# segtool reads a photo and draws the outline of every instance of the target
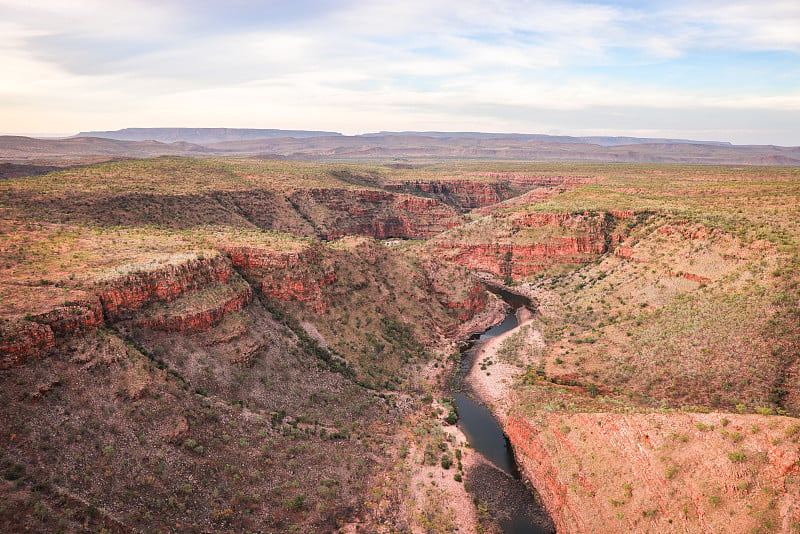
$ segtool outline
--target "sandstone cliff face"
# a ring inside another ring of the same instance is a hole
[[[452,312],[455,319],[460,322],[467,321],[485,309],[488,303],[488,295],[486,291],[479,282],[475,281],[461,300],[449,300],[447,295],[441,295],[439,299],[443,306]]]
[[[252,300],[252,290],[235,271],[227,257],[220,255],[206,259],[195,259],[147,271],[140,271],[102,283],[95,290],[95,295],[80,301],[62,304],[45,313],[35,315],[10,326],[6,326],[0,337],[0,353],[3,357],[2,365],[7,367],[20,364],[28,358],[45,352],[56,345],[59,339],[75,338],[93,330],[106,323],[113,324],[121,321],[136,327],[146,327],[168,331],[197,332],[209,329],[220,321],[227,313],[240,309]],[[203,295],[211,287],[224,287],[225,291]]]
[[[81,335],[104,324],[130,332],[143,329],[192,335],[208,331],[221,323],[229,315],[251,304],[255,292],[259,292],[268,300],[299,303],[302,308],[322,315],[354,291],[364,290],[368,283],[363,271],[374,271],[371,276],[382,280],[386,277],[379,264],[387,261],[385,247],[366,238],[351,238],[354,242],[341,249],[316,242],[282,251],[254,245],[221,246],[221,253],[210,257],[189,259],[173,264],[130,273],[98,284],[90,296],[80,302],[57,306],[50,311],[4,327],[0,335],[0,351],[5,367],[17,365],[34,355],[43,354],[62,339]],[[448,320],[467,321],[486,307],[488,297],[478,281],[461,272],[441,275],[451,279],[448,283],[425,282],[420,269],[405,290],[426,307],[434,304],[449,311]],[[403,199],[409,209],[416,209],[419,204]]]
[[[381,239],[394,238],[417,239],[427,238],[458,225],[463,222],[454,209],[436,200],[382,191],[318,188],[294,192],[289,199],[299,213],[313,224],[318,235],[326,240],[333,240],[346,235],[361,235]]]
[[[32,317],[31,321],[49,326],[56,337],[75,336],[93,330],[103,323],[103,311],[100,301],[96,298],[89,299],[76,302],[68,302],[56,307],[52,310]]]
[[[57,339],[80,336],[95,329],[103,323],[103,315],[100,303],[95,297],[77,302],[70,302],[54,307],[51,311],[27,317],[24,321],[0,328],[0,368],[9,367],[20,364],[28,358],[45,352],[56,345]]]
[[[106,318],[112,322],[131,318],[135,311],[155,302],[169,302],[190,291],[195,290],[210,284],[228,281],[234,272],[228,260],[220,255],[209,259],[197,259],[159,269],[134,273],[110,281],[99,288],[98,295]]]
[[[800,498],[797,491],[797,447],[791,438],[798,432],[791,418],[730,414],[643,414],[580,413],[576,414],[549,414],[532,421],[513,416],[507,421],[505,429],[525,476],[535,485],[560,532],[580,533],[647,532],[712,532],[739,533],[761,529],[787,531],[800,519]]]
[[[330,305],[330,295],[325,289],[336,281],[336,274],[332,266],[325,261],[318,246],[310,246],[299,251],[279,252],[244,246],[226,248],[232,263],[243,272],[244,276],[268,298],[286,301],[301,301],[308,307],[317,312],[324,312]]]
[[[577,264],[589,262],[607,251],[608,246],[604,240],[589,238],[565,238],[554,243],[537,243],[529,245],[491,244],[465,245],[452,245],[441,243],[437,245],[442,249],[453,251],[445,256],[465,267],[478,271],[491,273],[497,276],[526,277],[541,271],[555,263],[573,263]]]
[[[186,301],[186,306],[175,306],[178,301],[174,301],[170,306],[163,307],[163,311],[154,313],[150,316],[134,319],[132,325],[138,328],[150,328],[167,332],[177,332],[185,334],[199,333],[208,330],[221,322],[227,314],[235,312],[242,309],[252,301],[253,295],[251,288],[245,281],[239,283],[213,286],[207,289],[185,295],[182,299]]]
[[[580,182],[572,178],[560,176],[547,177],[512,173],[476,173],[481,180],[460,179],[450,180],[427,180],[419,179],[385,183],[383,187],[389,190],[431,197],[454,206],[463,211],[478,209],[496,204],[537,188],[548,188],[553,189],[559,186],[571,185]]]
[[[541,271],[552,265],[559,263],[581,264],[595,260],[598,256],[606,253],[623,240],[624,236],[614,232],[616,221],[633,216],[625,211],[614,213],[537,213],[517,215],[509,220],[510,229],[501,242],[487,243],[479,237],[475,238],[476,243],[470,243],[468,238],[453,242],[440,237],[433,245],[443,252],[445,258],[474,270],[491,273],[497,276],[523,278]]]
[[[45,353],[56,344],[55,336],[50,326],[33,322],[23,322],[18,324],[3,327],[0,331],[0,363],[0,369],[10,368],[20,364],[32,356]]]
[[[429,181],[418,180],[390,183],[385,185],[386,189],[418,195],[430,196],[448,204],[453,205],[463,211],[489,206],[508,199],[516,195],[506,184],[485,182],[478,182],[466,180],[440,181],[431,180]]]

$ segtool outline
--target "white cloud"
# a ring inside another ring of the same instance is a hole
[[[670,79],[669,72],[648,79],[622,78],[610,69],[619,66],[665,64],[702,51],[734,55],[743,51],[781,51],[800,54],[800,5],[796,1],[748,2],[665,2],[655,7],[562,1],[530,1],[426,0],[351,2],[336,11],[318,13],[283,24],[258,12],[243,12],[215,21],[222,8],[201,3],[139,0],[51,2],[35,0],[0,0],[0,71],[0,114],[8,131],[102,128],[164,124],[323,128],[350,131],[449,125],[446,129],[465,129],[458,124],[519,125],[505,117],[503,109],[517,109],[530,116],[546,108],[564,114],[599,108],[642,109],[800,110],[800,88],[796,79],[756,91],[733,86],[722,89]],[[559,128],[558,124],[524,122],[532,127]],[[225,9],[256,9],[246,3]]]

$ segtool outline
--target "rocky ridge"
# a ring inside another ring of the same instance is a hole
[[[505,223],[509,225],[508,232],[489,242],[482,242],[481,236],[474,240],[479,243],[470,242],[471,238],[461,239],[457,236],[452,240],[446,235],[432,240],[432,246],[442,252],[442,257],[476,271],[488,273],[509,279],[523,279],[540,272],[556,264],[583,264],[594,261],[604,254],[611,251],[624,240],[626,229],[615,230],[619,223],[634,216],[633,212],[621,212],[612,211],[604,213],[590,212],[568,213],[535,213],[512,217]]]
[[[200,257],[148,270],[142,269],[98,283],[85,301],[60,303],[51,310],[4,325],[0,337],[3,368],[21,364],[28,358],[45,353],[61,340],[76,337],[106,325],[123,324],[127,328],[143,328],[188,334],[204,332],[216,326],[229,314],[241,309],[251,302],[256,293],[269,300],[298,303],[314,313],[325,313],[332,304],[338,291],[358,289],[359,281],[334,291],[337,278],[332,252],[321,244],[312,242],[299,250],[278,251],[254,246],[222,246],[222,252],[209,257]],[[443,307],[451,311],[457,321],[465,321],[482,311],[487,305],[487,297],[479,282],[474,280],[463,295],[441,292],[437,296]],[[433,288],[437,283],[427,276],[422,282],[424,287]],[[426,272],[430,273],[436,267],[430,263]]]

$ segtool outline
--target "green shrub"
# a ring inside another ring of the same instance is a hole
[[[737,463],[741,463],[746,461],[747,459],[746,454],[742,452],[730,452],[729,454],[728,452],[728,457],[731,462]]]
[[[449,469],[452,465],[452,460],[449,454],[446,454],[442,456],[441,461],[441,467],[445,469]]]

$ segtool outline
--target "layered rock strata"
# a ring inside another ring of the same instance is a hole
[[[633,216],[630,212],[598,213],[534,213],[515,216],[509,221],[510,237],[493,243],[482,242],[470,243],[466,240],[450,241],[441,237],[433,245],[442,252],[444,258],[476,271],[490,273],[496,276],[505,277],[523,278],[541,271],[554,264],[561,263],[581,264],[593,261],[623,241],[625,236],[614,232],[616,221]]]
[[[307,220],[311,221],[318,235],[324,240],[334,240],[346,235],[359,235],[372,237],[376,239],[401,238],[406,239],[425,239],[458,225],[464,222],[453,208],[433,199],[373,190],[352,190],[328,188],[317,188],[295,192],[288,198],[297,211]]]

